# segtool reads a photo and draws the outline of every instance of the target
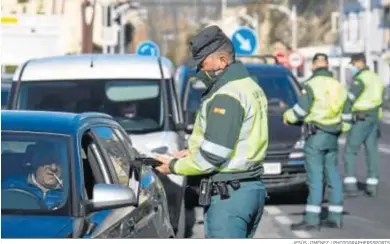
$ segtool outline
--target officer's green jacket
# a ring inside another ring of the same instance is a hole
[[[354,77],[348,93],[348,99],[345,104],[342,117],[345,122],[351,122],[353,118],[352,114],[355,112],[361,112],[373,119],[381,119],[383,115],[381,105],[382,107],[384,92],[384,85],[379,76],[374,72],[367,68],[364,68],[357,73]]]
[[[302,121],[308,123],[314,124],[324,131],[331,133],[337,133],[343,131],[343,125],[341,117],[343,106],[347,98],[347,90],[334,78],[332,73],[327,68],[319,68],[313,72],[313,74],[303,85],[302,95],[299,97],[298,102],[295,106],[284,113],[284,120],[292,124]]]
[[[248,178],[260,175],[263,169],[262,164],[268,144],[268,125],[267,100],[263,91],[254,79],[249,74],[243,63],[235,62],[228,66],[222,74],[212,81],[203,95],[199,112],[196,118],[192,134],[189,139],[189,156],[179,159],[173,159],[169,166],[172,173],[183,175],[206,175],[210,174],[215,181],[219,181]],[[207,79],[201,78],[206,83]]]

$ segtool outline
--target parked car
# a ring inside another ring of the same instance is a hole
[[[390,84],[388,84],[385,89],[384,96],[384,108],[388,110],[390,110]]]
[[[3,83],[2,81],[1,88],[1,108],[2,110],[7,109],[7,107],[8,99],[11,88],[11,84],[7,83]]]
[[[3,110],[7,108],[7,104],[8,98],[10,91],[12,82],[13,74],[9,73],[5,73],[1,75],[1,109]]]
[[[141,56],[129,54],[122,55],[86,54],[84,55],[71,55],[31,60],[20,66],[16,73],[19,79],[13,82],[13,87],[10,98],[10,109],[23,110],[41,110],[71,112],[77,113],[91,111],[110,114],[125,130],[131,137],[136,148],[144,153],[158,149],[159,153],[171,153],[184,148],[184,137],[182,111],[177,98],[173,81],[175,68],[168,58]],[[184,237],[185,229],[185,223],[184,194],[186,182],[186,177],[175,175],[161,176],[167,193],[172,226],[179,237]]]
[[[305,157],[303,150],[304,142],[302,135],[302,128],[299,126],[288,126],[283,123],[282,115],[285,110],[293,106],[297,101],[298,97],[301,92],[301,88],[298,82],[289,70],[283,66],[275,64],[261,64],[245,63],[245,65],[251,75],[255,77],[264,91],[268,99],[269,121],[269,145],[264,162],[264,168],[265,172],[262,177],[269,193],[282,192],[289,192],[294,191],[301,192],[304,197],[307,193],[306,188],[306,172],[304,167]],[[188,133],[190,133],[198,111],[202,94],[206,88],[202,82],[195,77],[195,69],[191,69],[186,71],[187,77],[184,86],[183,94],[181,97],[184,113],[184,118]],[[195,186],[199,184],[199,177],[188,178],[189,185]]]
[[[79,114],[55,112],[25,111],[2,111],[1,198],[1,232],[2,238],[63,238],[67,237],[100,238],[166,238],[175,237],[170,223],[166,196],[162,183],[150,167],[139,163],[139,153],[133,148],[131,141],[122,127],[109,115],[98,113],[85,113]]]

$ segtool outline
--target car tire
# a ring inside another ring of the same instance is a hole
[[[183,198],[180,205],[180,212],[178,220],[177,229],[176,238],[185,238],[186,230],[186,216],[185,201],[184,196]]]

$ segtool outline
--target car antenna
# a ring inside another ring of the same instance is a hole
[[[94,66],[94,64],[93,55],[91,55],[91,59],[90,66],[92,69]]]

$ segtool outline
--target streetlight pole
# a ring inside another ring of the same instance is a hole
[[[291,42],[291,48],[295,51],[297,48],[297,33],[298,27],[297,18],[297,14],[296,5],[293,5],[291,9],[291,10],[288,8],[284,6],[272,4],[268,4],[268,6],[270,9],[274,9],[279,11],[287,15],[289,18],[291,22],[291,33],[292,37]]]
[[[224,17],[225,12],[226,10],[227,0],[221,0],[221,19],[225,18]]]
[[[82,3],[82,12],[81,10],[82,18],[82,53],[92,53],[93,51],[93,25],[95,13],[95,8],[94,10],[96,0],[92,3],[88,0],[84,0]]]
[[[284,6],[272,4],[270,4],[267,6],[271,9],[275,9],[281,12],[286,14],[289,18],[291,22],[291,36],[292,34],[291,43],[291,49],[294,51],[296,51],[298,47],[298,38],[297,40],[298,29],[297,14],[296,5],[292,5],[292,8],[290,9]],[[297,69],[295,67],[293,70],[293,73],[296,77],[297,73]]]
[[[370,67],[372,67],[371,52],[370,40],[371,40],[370,36],[371,32],[371,0],[365,0],[365,31],[365,53],[367,65]]]

